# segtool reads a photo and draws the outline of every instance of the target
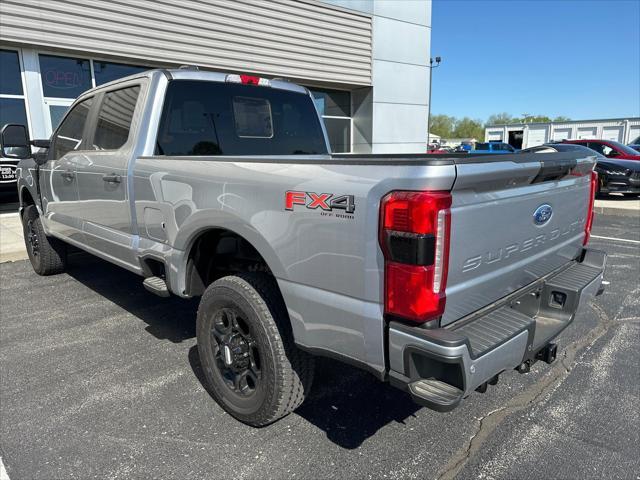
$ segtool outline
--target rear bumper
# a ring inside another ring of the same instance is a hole
[[[640,193],[640,178],[608,176],[603,182],[600,188],[600,193]]]
[[[540,357],[549,343],[572,322],[579,307],[591,297],[603,292],[602,282],[606,263],[606,255],[603,251],[585,250],[580,260],[574,262],[484,309],[443,328],[425,329],[392,321],[389,325],[388,351],[391,383],[408,391],[416,402],[439,411],[447,411],[456,407],[463,398],[497,378],[502,371],[533,363]]]

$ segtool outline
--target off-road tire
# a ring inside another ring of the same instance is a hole
[[[287,415],[301,405],[309,391],[313,380],[314,366],[313,357],[295,346],[287,311],[275,280],[270,275],[255,273],[241,273],[237,275],[223,277],[214,282],[205,290],[198,307],[196,327],[199,357],[211,394],[222,408],[243,423],[256,427],[265,426]],[[212,333],[215,316],[223,309],[236,308],[242,314],[260,353],[261,377],[253,401],[247,401],[230,389],[225,383],[215,354],[219,345]]]
[[[50,237],[46,235],[39,216],[37,209],[35,205],[30,205],[25,208],[22,216],[22,220],[25,244],[29,259],[34,270],[38,275],[47,276],[61,273],[66,269],[67,251],[67,247],[65,243],[55,238]],[[37,240],[37,250],[33,245],[33,239]],[[30,240],[31,235],[34,238]]]

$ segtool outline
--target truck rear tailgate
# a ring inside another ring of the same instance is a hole
[[[494,302],[560,267],[576,257],[581,252],[590,194],[590,174],[596,158],[589,156],[580,158],[578,153],[546,153],[460,159],[456,162],[457,176],[452,192],[450,251],[446,292],[446,307],[441,324],[446,325]]]

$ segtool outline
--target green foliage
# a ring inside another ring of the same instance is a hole
[[[475,120],[468,117],[465,117],[457,121],[453,133],[453,138],[474,138],[480,140],[484,139],[484,126],[481,120]]]
[[[496,125],[520,123],[544,123],[553,121],[558,122],[570,121],[570,118],[565,116],[556,116],[553,120],[549,117],[544,115],[536,115],[524,114],[521,116],[513,116],[506,112],[491,114],[485,123],[480,120],[465,117],[461,119],[445,115],[432,115],[430,127],[430,132],[444,138],[475,138],[479,140],[484,140],[484,128],[489,125]]]
[[[550,122],[552,121],[550,117],[541,115],[526,115],[521,118],[517,119],[515,123],[543,123]]]
[[[441,137],[446,138],[451,138],[452,136],[456,121],[455,117],[444,115],[432,115],[430,126],[430,132]]]
[[[498,125],[514,123],[519,120],[506,112],[501,113],[493,114],[489,116],[485,125]]]

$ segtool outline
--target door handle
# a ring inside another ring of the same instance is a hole
[[[70,181],[74,179],[75,177],[75,173],[71,170],[67,170],[63,172],[62,171],[61,175],[63,178]]]
[[[108,175],[103,175],[103,181],[110,183],[121,183],[121,176],[116,174],[110,174]]]

